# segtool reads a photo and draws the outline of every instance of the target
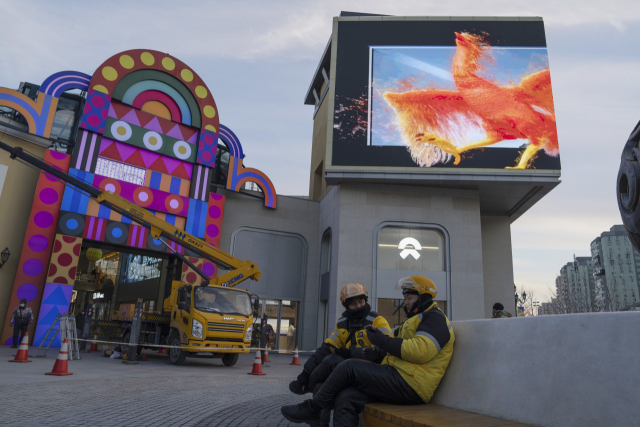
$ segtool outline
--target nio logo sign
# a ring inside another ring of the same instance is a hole
[[[414,238],[409,237],[402,239],[398,245],[398,249],[401,250],[400,255],[401,259],[406,259],[410,255],[417,260],[420,256],[418,251],[422,250],[422,245]]]

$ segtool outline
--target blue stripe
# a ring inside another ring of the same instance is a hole
[[[199,226],[201,214],[201,202],[196,200],[195,206],[193,218],[191,228],[192,231],[190,233],[197,237],[199,237]]]
[[[181,183],[182,179],[175,177],[171,177],[170,188],[169,192],[173,194],[179,195],[180,191]]]
[[[175,226],[176,222],[176,216],[171,214],[166,214],[166,216],[165,221],[170,224]]]
[[[200,217],[200,223],[198,228],[199,232],[198,231],[197,237],[204,239],[205,235],[205,231],[207,215],[208,203],[204,202],[201,202]]]
[[[195,214],[196,204],[197,200],[193,199],[189,199],[189,206],[187,219],[185,229],[186,232],[190,234],[194,234],[193,231],[193,225]]]
[[[151,174],[149,187],[153,189],[159,190],[161,184],[162,174],[159,172],[152,171]]]
[[[100,205],[98,215],[99,218],[108,219],[110,219],[111,211],[112,210],[102,205]]]

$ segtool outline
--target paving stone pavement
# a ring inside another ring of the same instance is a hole
[[[298,375],[301,367],[290,367],[291,355],[270,355],[272,362],[264,370],[267,376],[249,376],[254,355],[242,355],[237,365],[231,368],[221,366],[219,359],[187,359],[186,366],[174,366],[167,363],[168,358],[149,352],[149,362],[133,366],[124,365],[119,361],[100,357],[96,354],[84,355],[82,360],[69,362],[69,371],[75,375],[63,377],[44,376],[51,370],[55,355],[26,364],[0,362],[0,398],[2,402],[0,425],[7,426],[169,426],[270,427],[295,425],[281,417],[280,407],[287,404],[298,403],[309,397],[293,395],[288,389],[288,383]],[[0,350],[0,360],[9,359],[15,353],[2,346]]]

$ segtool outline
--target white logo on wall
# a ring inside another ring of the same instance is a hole
[[[398,249],[401,250],[400,255],[401,259],[406,259],[410,254],[416,261],[420,256],[418,251],[422,250],[422,245],[414,238],[409,237],[402,239],[398,245]]]
[[[104,298],[104,294],[103,293],[95,292],[97,293],[93,293],[93,299],[99,299]]]

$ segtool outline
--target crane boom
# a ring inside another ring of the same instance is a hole
[[[181,259],[194,269],[204,279],[203,286],[209,285],[232,287],[248,279],[259,280],[261,272],[255,264],[248,260],[243,261],[168,223],[158,218],[147,210],[111,192],[97,188],[52,166],[41,160],[24,152],[21,147],[12,147],[0,141],[0,148],[11,153],[12,160],[17,158],[61,180],[87,194],[99,203],[149,229],[153,238],[164,242],[163,238],[170,240],[209,260],[221,268],[229,271],[221,276],[211,279],[198,269],[181,254],[173,252]]]

